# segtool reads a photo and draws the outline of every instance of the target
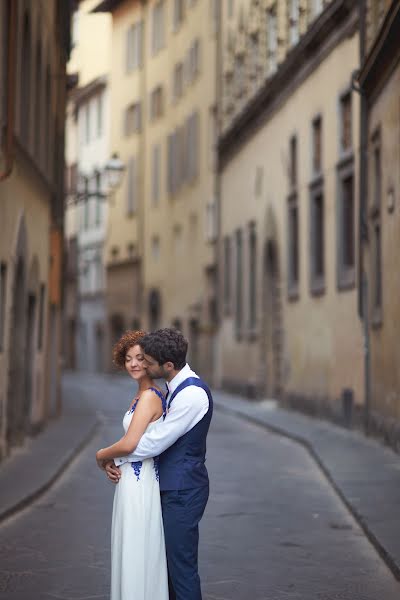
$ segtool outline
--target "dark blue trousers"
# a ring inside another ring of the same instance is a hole
[[[209,486],[186,490],[161,491],[161,498],[169,580],[169,594],[170,600],[202,600],[198,563],[199,522],[204,512],[209,497]]]

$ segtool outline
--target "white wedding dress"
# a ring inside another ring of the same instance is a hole
[[[168,600],[168,585],[165,546],[158,476],[158,459],[151,458],[137,463],[124,463],[121,467],[121,478],[116,486],[113,505],[111,541],[112,545],[111,600]],[[124,416],[123,425],[125,432],[128,428],[138,400]],[[147,432],[164,417],[162,415],[159,420],[149,424]],[[161,394],[154,389],[161,399]]]

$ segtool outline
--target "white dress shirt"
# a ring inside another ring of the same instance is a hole
[[[135,462],[158,456],[196,425],[204,416],[208,412],[209,402],[207,394],[202,388],[195,386],[187,386],[175,397],[167,414],[165,420],[161,420],[152,427],[150,431],[144,433],[139,442],[134,452],[127,456],[114,459],[115,464],[119,466],[126,462]],[[187,363],[167,385],[169,393],[167,405],[172,394],[183,381],[190,377],[199,377]]]

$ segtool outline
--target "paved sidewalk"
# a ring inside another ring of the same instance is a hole
[[[279,408],[275,402],[271,401],[258,402],[246,400],[241,397],[214,391],[215,406],[219,410],[225,411],[262,426],[273,432],[287,437],[296,441],[307,448],[346,505],[396,577],[400,580],[400,456],[382,445],[377,441],[366,437],[360,432],[346,430],[332,424]]]
[[[80,381],[73,384],[68,383],[68,390],[63,384],[63,416],[49,423],[42,433],[33,438],[29,438],[23,446],[14,450],[11,455],[0,464],[0,522],[26,506],[51,486],[68,465],[93,436],[97,428],[98,419],[96,414],[85,400],[85,389],[80,386]]]

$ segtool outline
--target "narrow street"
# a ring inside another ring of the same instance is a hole
[[[315,464],[302,447],[247,423],[216,411],[209,440],[208,461],[212,491],[207,511],[202,523],[200,564],[205,600],[394,600],[399,598],[399,585],[344,507]],[[71,397],[79,405],[80,393],[90,397],[104,420],[100,432],[76,459],[49,492],[27,509],[4,523],[0,528],[0,598],[6,600],[35,600],[58,599],[72,600],[107,599],[109,595],[110,571],[110,524],[113,487],[96,467],[94,460],[95,450],[120,436],[122,415],[130,399],[129,379],[103,378],[96,388],[96,378],[89,376],[83,390],[82,378],[75,388],[72,376],[68,383]]]

